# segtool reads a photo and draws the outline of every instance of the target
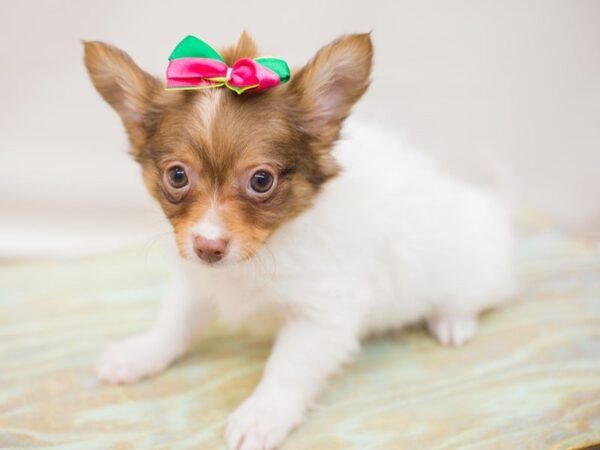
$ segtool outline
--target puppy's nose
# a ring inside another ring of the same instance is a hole
[[[204,261],[210,263],[216,262],[222,259],[228,244],[228,241],[223,239],[208,239],[200,235],[194,238],[194,252]]]

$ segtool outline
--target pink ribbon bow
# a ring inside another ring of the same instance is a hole
[[[252,88],[257,91],[273,87],[281,83],[278,75],[252,59],[242,58],[236,61],[231,68],[223,62],[215,59],[190,57],[170,60],[167,70],[167,88],[205,88],[225,86],[239,93]]]
[[[240,94],[250,89],[259,91],[273,87],[286,82],[290,79],[290,69],[284,60],[275,57],[243,58],[236,61],[232,67],[228,67],[221,55],[211,46],[202,40],[190,35],[183,39],[171,53],[167,70],[167,88],[174,89],[198,89],[224,86]]]

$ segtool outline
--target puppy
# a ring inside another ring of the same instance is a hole
[[[471,187],[444,174],[425,156],[378,127],[343,122],[369,85],[373,51],[369,33],[344,36],[321,49],[308,64],[293,73],[288,83],[263,92],[239,95],[222,88],[191,91],[166,91],[162,82],[141,70],[126,53],[101,42],[85,42],[85,62],[94,86],[121,117],[130,140],[132,156],[140,163],[145,183],[173,226],[181,260],[154,329],[109,347],[95,367],[97,378],[108,383],[130,383],[162,371],[187,350],[195,336],[216,318],[227,325],[277,337],[259,385],[229,418],[224,435],[230,450],[274,450],[302,419],[326,379],[358,350],[361,337],[422,321],[442,344],[462,344],[474,335],[478,313],[510,297],[514,289],[511,260],[512,236],[508,210],[492,191]],[[221,52],[227,65],[240,58],[259,56],[254,41],[244,32],[237,44]]]

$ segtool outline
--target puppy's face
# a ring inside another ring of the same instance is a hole
[[[338,167],[329,151],[338,137],[342,122],[368,85],[372,56],[370,35],[349,35],[321,49],[309,64],[293,74],[289,83],[263,92],[238,95],[224,88],[193,91],[166,91],[161,81],[143,72],[125,53],[104,43],[92,42],[85,43],[85,60],[92,82],[103,97],[121,116],[129,136],[133,155],[142,167],[145,182],[150,192],[157,200],[173,226],[180,254],[185,258],[213,265],[222,265],[251,258],[281,225],[294,218],[309,206],[323,184],[338,173]],[[259,56],[253,41],[244,33],[236,45],[221,52],[229,66],[238,58]]]

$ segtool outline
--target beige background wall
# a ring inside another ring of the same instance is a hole
[[[292,65],[302,64],[321,46],[342,33],[372,30],[377,52],[373,86],[357,112],[406,133],[410,140],[445,158],[454,168],[473,170],[478,152],[495,152],[513,169],[521,202],[536,207],[564,227],[600,235],[600,1],[352,1],[346,0],[289,2],[282,0],[244,2],[172,1],[0,1],[0,258],[28,255],[69,254],[107,248],[137,239],[150,243],[169,229],[144,192],[137,168],[126,155],[126,141],[117,117],[92,89],[82,65],[80,39],[101,39],[125,48],[146,70],[162,74],[168,54],[185,34],[196,34],[217,46],[233,42],[244,28],[254,35],[266,53],[284,55]]]

